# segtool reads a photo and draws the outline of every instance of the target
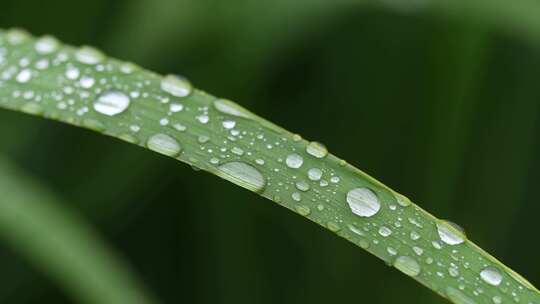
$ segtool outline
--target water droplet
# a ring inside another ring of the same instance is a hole
[[[352,224],[349,224],[348,226],[349,230],[355,234],[360,236],[364,236],[364,234],[359,228]]]
[[[32,75],[32,71],[28,69],[25,69],[20,72],[19,73],[16,77],[16,81],[20,83],[25,83],[29,81],[31,79]]]
[[[105,58],[104,54],[102,53],[98,50],[94,48],[86,46],[83,46],[77,50],[75,54],[75,58],[80,62],[84,64],[90,65],[94,65],[104,60]]]
[[[174,96],[179,97],[185,97],[191,94],[193,88],[190,82],[186,79],[179,77],[175,75],[167,75],[162,79],[161,84],[161,89],[166,92]]]
[[[236,126],[236,122],[232,120],[225,120],[222,122],[222,126],[226,129],[232,129]]]
[[[60,44],[59,41],[55,38],[51,36],[44,36],[36,41],[35,46],[36,51],[41,54],[49,54],[55,52],[58,48]]]
[[[409,276],[413,277],[418,275],[419,274],[421,270],[420,266],[416,260],[410,257],[406,256],[399,256],[394,262],[393,266],[397,269]]]
[[[286,159],[286,163],[288,167],[293,168],[299,168],[302,166],[303,162],[303,157],[295,153],[292,154],[289,154]]]
[[[416,254],[420,256],[421,255],[422,255],[424,251],[423,250],[421,247],[415,246],[414,245],[413,250]]]
[[[248,189],[255,192],[259,193],[263,191],[265,186],[266,182],[262,174],[254,167],[248,164],[242,162],[232,161],[219,166],[218,169],[217,175],[230,181],[240,186]]]
[[[301,194],[298,192],[293,192],[291,196],[293,200],[298,202],[301,201],[302,197],[301,199]]]
[[[95,82],[94,78],[86,76],[83,76],[80,81],[80,84],[82,88],[88,89],[92,87],[95,83]]]
[[[406,197],[400,194],[396,193],[394,193],[394,198],[395,196],[396,201],[400,206],[405,207],[410,206],[411,204],[410,200]]]
[[[421,237],[416,231],[412,231],[411,230],[410,235],[411,240],[415,240],[414,241],[419,239]]]
[[[394,256],[398,254],[398,252],[395,248],[391,247],[387,247],[387,252],[392,256]]]
[[[451,277],[455,277],[459,276],[459,272],[457,268],[453,267],[449,267],[448,270],[448,272]]]
[[[491,285],[496,286],[500,285],[502,281],[502,276],[500,272],[495,268],[490,266],[485,268],[480,272],[480,276],[482,280]]]
[[[13,28],[15,29],[10,29],[6,34],[7,39],[10,44],[15,45],[19,44],[23,42],[30,37],[30,34],[26,31],[21,29]]]
[[[449,245],[457,245],[463,243],[464,241],[465,236],[463,234],[447,221],[441,221],[436,224],[439,236],[443,242]]]
[[[308,216],[311,212],[310,208],[306,206],[296,206],[295,209],[300,215],[304,216]]]
[[[336,223],[332,222],[328,222],[327,225],[326,225],[329,230],[335,233],[339,232],[341,229],[341,227]]]
[[[447,296],[453,303],[458,304],[476,304],[476,302],[471,299],[464,294],[459,290],[450,286],[446,288],[446,294]]]
[[[496,304],[502,304],[502,299],[501,297],[497,295],[498,296],[493,296],[492,299],[493,303]]]
[[[178,156],[183,148],[180,145],[175,139],[168,135],[159,133],[150,137],[147,142],[147,147],[151,150],[162,154],[167,156],[174,157]]]
[[[317,158],[324,158],[328,153],[327,149],[323,144],[316,142],[312,142],[307,145],[306,150],[307,153]]]
[[[349,206],[354,214],[364,217],[370,217],[374,215],[379,211],[381,206],[376,194],[369,189],[365,188],[356,188],[349,191],[346,199]]]
[[[302,180],[297,182],[296,181],[296,185],[295,183],[297,189],[304,192],[309,190],[310,188],[310,186],[306,181]]]
[[[169,109],[172,113],[176,113],[181,111],[185,108],[184,107],[182,104],[176,103],[172,103],[169,108]]]
[[[67,79],[73,80],[77,79],[80,75],[80,70],[74,67],[70,67],[66,70],[65,74]]]
[[[123,93],[118,91],[107,91],[98,96],[98,97],[94,103],[93,106],[96,111],[102,114],[109,116],[113,116],[121,113],[125,111],[129,107],[130,101],[129,97]]]
[[[392,234],[392,230],[389,228],[385,226],[381,226],[378,231],[381,236],[386,237],[390,236]]]
[[[229,100],[223,99],[218,99],[214,101],[214,107],[219,111],[225,114],[241,117],[248,118],[252,118],[253,114],[247,110],[233,102]]]
[[[323,171],[317,168],[312,168],[308,170],[308,178],[313,181],[319,181],[321,178],[323,173],[321,172]]]

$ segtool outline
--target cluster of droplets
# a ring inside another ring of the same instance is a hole
[[[143,144],[149,149],[170,157],[178,158],[182,157],[195,167],[204,166],[219,176],[254,192],[268,196],[301,214],[314,220],[376,254],[405,274],[428,281],[450,277],[455,280],[456,285],[439,291],[456,303],[474,303],[474,297],[482,295],[487,286],[499,287],[502,294],[493,296],[493,304],[503,303],[508,294],[518,304],[519,294],[534,287],[519,276],[497,267],[495,263],[481,256],[475,262],[461,252],[466,249],[466,235],[460,227],[448,221],[433,221],[403,196],[393,193],[366,178],[354,178],[358,174],[337,159],[328,160],[328,150],[323,144],[316,142],[305,142],[298,135],[290,136],[268,123],[260,122],[255,115],[230,100],[216,99],[201,93],[198,103],[190,99],[194,91],[190,82],[184,78],[173,75],[148,79],[137,74],[138,68],[128,63],[111,62],[99,51],[90,47],[83,47],[74,51],[62,48],[54,37],[45,36],[32,43],[36,55],[30,56],[20,55],[16,64],[5,64],[13,61],[9,49],[0,44],[0,91],[6,82],[13,81],[29,88],[11,92],[9,98],[20,101],[20,109],[28,113],[41,114],[54,103],[54,110],[47,115],[72,122],[72,116],[63,113],[73,111],[83,126],[115,135],[127,141]],[[62,71],[57,78],[61,89],[50,92],[40,92],[30,84],[39,80],[49,70]],[[24,43],[30,38],[24,31],[10,31],[4,38],[12,46]],[[162,113],[152,121],[144,118],[150,102],[157,104]],[[446,250],[452,261],[437,260],[437,255],[430,255],[434,251]],[[363,180],[362,184],[352,185],[344,183],[343,171],[353,178],[346,181]],[[464,275],[477,266],[481,262],[477,277],[472,280]],[[129,83],[122,80],[122,74],[135,81]],[[184,151],[197,146],[196,151]],[[341,210],[350,210],[348,215]]]

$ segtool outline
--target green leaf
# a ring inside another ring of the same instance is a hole
[[[89,224],[69,209],[47,190],[4,160],[0,158],[0,192],[2,196],[0,200],[0,237],[5,240],[40,269],[53,278],[75,299],[82,303],[152,303],[142,285],[135,279],[135,275],[129,271],[129,267],[101,240]]]
[[[0,106],[90,129],[149,149],[191,165],[194,169],[207,171],[265,197],[315,222],[373,254],[434,291],[456,303],[508,303],[517,298],[523,303],[539,303],[540,294],[531,284],[472,243],[456,225],[436,218],[378,181],[328,152],[323,145],[305,140],[252,113],[231,101],[220,99],[194,88],[187,80],[173,76],[163,77],[129,63],[108,58],[97,50],[88,47],[76,48],[61,45],[51,37],[35,39],[19,29],[0,33]],[[351,134],[345,139],[362,141],[362,134]],[[365,142],[365,149],[376,149],[369,142]]]

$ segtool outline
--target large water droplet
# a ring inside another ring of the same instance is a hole
[[[420,273],[421,269],[421,268],[417,261],[414,259],[410,257],[406,256],[401,256],[395,259],[393,266],[396,268],[407,275],[412,277],[416,276]]]
[[[98,96],[93,105],[94,109],[98,112],[105,115],[109,116],[113,116],[121,113],[125,111],[129,107],[130,101],[129,97],[123,93],[118,91],[107,91]]]
[[[25,69],[18,73],[18,74],[16,77],[16,81],[20,83],[25,83],[29,81],[31,79],[32,75],[32,71],[28,69]]]
[[[214,101],[214,107],[219,111],[225,114],[241,117],[248,118],[252,118],[253,114],[247,110],[233,102],[229,100],[223,99],[218,99]]]
[[[84,64],[90,65],[94,65],[99,63],[105,59],[105,56],[98,50],[94,48],[86,46],[84,46],[77,50],[75,54],[75,58],[80,62]]]
[[[448,222],[446,221],[441,221],[436,224],[439,236],[443,242],[449,245],[456,245],[460,244],[464,242],[465,237],[461,232]]]
[[[58,40],[55,38],[51,36],[44,36],[36,41],[35,46],[36,51],[41,54],[48,54],[52,53],[57,50],[60,44]]]
[[[286,163],[288,167],[293,168],[299,168],[302,166],[303,162],[303,157],[295,153],[292,154],[289,154],[286,159]]]
[[[356,188],[349,191],[346,199],[349,206],[354,214],[364,217],[370,217],[376,214],[380,210],[381,206],[376,194],[368,188]]]
[[[187,80],[174,75],[167,75],[162,79],[161,84],[161,89],[166,92],[174,96],[181,97],[185,97],[191,94],[193,88],[191,83]]]
[[[160,133],[154,135],[149,138],[146,144],[149,149],[164,155],[172,157],[175,157],[179,155],[182,149],[180,145],[175,139],[168,135]]]
[[[306,150],[307,153],[317,158],[324,158],[328,153],[327,149],[323,144],[316,142],[312,142],[307,145]]]
[[[321,170],[317,168],[312,168],[308,170],[308,178],[313,181],[319,181],[321,178],[323,173],[322,170]]]
[[[485,268],[480,272],[480,276],[482,280],[491,285],[496,286],[500,285],[502,281],[502,276],[500,272],[495,268],[490,266]]]
[[[258,169],[252,166],[243,162],[232,161],[219,166],[218,169],[217,175],[234,183],[240,186],[259,193],[263,191],[266,183],[265,179]]]

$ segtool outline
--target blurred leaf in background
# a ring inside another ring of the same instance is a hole
[[[451,219],[467,229],[470,238],[540,286],[536,217],[540,210],[535,191],[540,165],[538,74],[540,70],[538,39],[540,6],[529,0],[510,6],[508,1],[410,1],[408,6],[393,0],[359,4],[322,1],[187,0],[179,1],[27,1],[3,0],[0,15],[0,27],[23,26],[35,34],[53,34],[67,43],[95,45],[115,57],[131,60],[154,71],[187,75],[197,86],[235,100],[288,129],[326,144],[333,152],[405,194],[436,215]],[[104,236],[122,255],[163,303],[322,303],[358,300],[359,296],[367,303],[444,303],[443,299],[346,242],[255,195],[161,157],[86,131],[4,111],[0,112],[0,150],[102,230]],[[63,290],[9,249],[6,242],[0,250],[0,301],[20,303],[69,303]]]

